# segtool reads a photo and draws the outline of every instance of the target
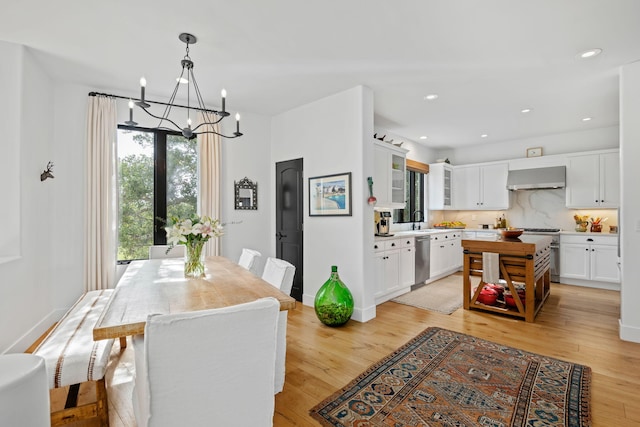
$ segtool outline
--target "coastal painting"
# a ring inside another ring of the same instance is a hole
[[[309,178],[309,216],[351,216],[351,172],[339,174],[321,176]]]

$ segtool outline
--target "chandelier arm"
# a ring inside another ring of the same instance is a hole
[[[221,122],[223,118],[219,118],[218,120],[214,121],[207,121],[200,123],[195,127],[192,129],[194,132],[198,130],[201,127],[205,125],[213,125],[217,124]]]
[[[243,135],[242,133],[236,133],[232,136],[229,136],[225,135],[222,133],[214,131],[201,131],[203,132],[199,132],[197,135],[209,134],[213,134],[218,135],[224,138],[231,139],[239,137]]]
[[[171,119],[162,117],[155,115],[147,110],[146,108],[140,108],[144,111],[150,116],[159,120],[160,120],[160,123],[162,123],[162,121],[167,121],[174,125],[177,128],[174,130],[181,130],[180,126],[173,121]],[[160,128],[160,126],[157,127]]]

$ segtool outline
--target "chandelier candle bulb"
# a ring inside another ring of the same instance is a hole
[[[136,102],[136,106],[137,105],[144,108],[149,108],[150,106],[149,104],[145,102],[145,93],[146,83],[147,83],[145,78],[144,76],[140,78],[141,93],[141,97],[140,101]]]
[[[137,122],[133,121],[133,111],[134,103],[130,98],[128,103],[129,111],[129,120],[124,123],[127,125],[132,126],[136,126],[137,124]]]
[[[221,93],[222,101],[222,112],[226,112],[225,107],[226,96],[227,94],[225,89],[222,89]]]
[[[237,128],[236,131],[238,133],[240,133],[239,127],[240,117],[239,113],[235,113],[237,114],[235,115]]]

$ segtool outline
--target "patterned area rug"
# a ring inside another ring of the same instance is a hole
[[[428,328],[415,338],[393,353],[371,367],[345,387],[310,410],[310,414],[324,426],[357,427],[479,426],[504,427],[544,426],[585,427],[591,425],[589,400],[590,392],[591,368],[527,352],[470,336],[438,328]]]

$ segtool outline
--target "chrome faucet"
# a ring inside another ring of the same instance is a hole
[[[413,222],[412,226],[412,230],[416,230],[416,215],[418,212],[420,215],[420,220],[419,222],[425,221],[424,220],[424,214],[421,210],[417,210],[413,212],[412,217],[412,222]],[[419,223],[417,227],[418,231],[419,229],[420,231],[421,227],[420,223]]]

